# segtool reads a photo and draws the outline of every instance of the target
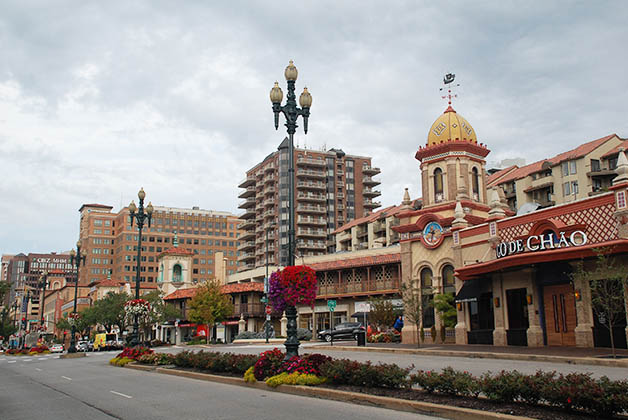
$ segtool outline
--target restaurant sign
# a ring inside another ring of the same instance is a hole
[[[525,238],[512,241],[499,243],[496,248],[496,257],[500,258],[516,254],[527,252],[541,251],[555,249],[586,245],[588,240],[586,233],[580,230],[576,230],[569,234],[565,234],[565,232],[561,232],[557,235],[553,233],[549,233],[538,235],[532,235]]]

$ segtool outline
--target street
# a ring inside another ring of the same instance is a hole
[[[89,353],[88,357],[75,359],[59,359],[55,354],[44,357],[14,357],[0,356],[0,418],[15,420],[41,418],[48,420],[163,419],[292,419],[296,416],[309,419],[415,419],[435,419],[433,417],[313,398],[302,397],[273,392],[138,371],[110,366],[108,362],[117,352]]]

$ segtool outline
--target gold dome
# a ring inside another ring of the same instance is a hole
[[[466,119],[456,113],[456,112],[450,105],[445,112],[433,123],[428,134],[427,146],[431,146],[436,145],[450,141],[469,141],[477,144],[477,138],[473,128]]]

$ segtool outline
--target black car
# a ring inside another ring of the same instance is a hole
[[[318,332],[318,337],[320,340],[324,340],[328,342],[332,341],[332,335],[334,340],[341,339],[357,339],[357,334],[360,332],[364,332],[365,330],[361,322],[344,322],[335,326],[331,329],[323,330]]]

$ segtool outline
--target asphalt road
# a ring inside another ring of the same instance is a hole
[[[414,365],[415,369],[428,370],[440,370],[449,366],[459,370],[467,371],[475,375],[480,375],[488,371],[497,372],[504,370],[517,370],[523,373],[534,373],[539,370],[548,371],[554,371],[565,374],[573,372],[590,373],[595,377],[605,376],[614,380],[623,380],[628,378],[628,368],[623,368],[587,365],[571,365],[563,363],[556,363],[533,361],[523,361],[454,357],[426,355],[400,354],[377,352],[357,352],[316,350],[317,346],[324,343],[303,343],[299,350],[300,354],[313,352],[325,354],[335,358],[345,358],[360,361],[367,361],[387,363],[393,363],[403,367],[408,367]],[[284,351],[283,345],[250,345],[246,346],[231,344],[202,349],[208,351],[224,351],[247,354],[258,354],[265,350],[277,347]],[[196,351],[201,348],[194,346],[178,346],[157,349],[157,351],[176,353],[183,349]]]
[[[190,419],[255,419],[292,420],[296,418],[317,419],[369,420],[374,419],[435,419],[430,417],[366,406],[290,395],[274,392],[208,382],[109,366],[108,361],[116,352],[90,353],[88,357],[77,359],[59,359],[54,356],[38,357],[16,357],[0,356],[0,419],[31,420],[35,418],[47,420],[101,420],[122,419],[127,420]]]

